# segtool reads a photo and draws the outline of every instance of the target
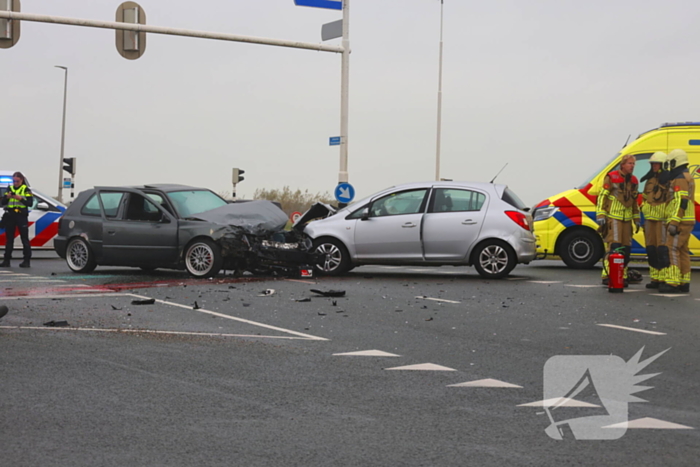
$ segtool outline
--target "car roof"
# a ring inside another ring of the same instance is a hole
[[[142,191],[152,189],[156,189],[165,192],[169,192],[186,191],[195,190],[212,191],[206,188],[196,187],[187,185],[175,184],[148,184],[150,185],[132,186],[97,186],[93,189],[104,190],[111,190],[128,188],[129,189],[134,189]]]

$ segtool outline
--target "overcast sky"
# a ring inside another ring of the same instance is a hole
[[[206,186],[218,192],[231,191],[231,168],[244,168],[246,180],[238,186],[238,195],[250,198],[256,188],[291,187],[331,193],[338,181],[339,151],[327,139],[340,133],[340,54],[149,34],[145,56],[131,62],[117,54],[113,30],[24,22],[19,43],[11,49],[0,49],[0,170],[24,170],[34,187],[53,196],[57,193],[64,73],[54,65],[69,67],[65,156],[78,158],[77,191],[97,185],[127,185],[170,182]],[[700,121],[699,86],[700,1],[592,0],[581,2],[554,0],[445,0],[442,150],[442,177],[458,180],[488,181],[508,162],[497,182],[508,184],[529,206],[579,183],[619,151],[627,139],[666,122]],[[435,171],[440,0],[350,0],[350,59],[349,178],[360,198],[394,184],[433,179]],[[294,0],[139,0],[151,25],[319,43],[321,25],[342,18],[339,11],[294,6]],[[113,21],[119,0],[22,0],[22,12]]]

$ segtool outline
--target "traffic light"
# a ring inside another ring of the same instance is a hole
[[[64,165],[63,166],[63,170],[71,174],[71,175],[75,175],[76,171],[77,158],[73,157],[71,158],[64,158],[63,161]]]
[[[232,181],[234,185],[244,180],[244,177],[242,176],[245,172],[244,170],[237,168],[233,168],[233,174]]]
[[[4,18],[0,18],[0,48],[9,48],[15,45],[19,39],[20,35],[20,20],[12,20]],[[0,10],[4,11],[21,12],[20,0],[0,0]]]

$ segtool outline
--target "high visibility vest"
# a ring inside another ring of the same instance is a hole
[[[25,205],[22,201],[13,199],[8,200],[7,209],[20,213],[18,212],[28,211],[29,207]],[[22,184],[18,189],[13,186],[9,186],[8,191],[13,194],[18,195],[22,197],[32,197],[31,191],[27,189],[26,185]],[[34,203],[29,203],[30,205]]]

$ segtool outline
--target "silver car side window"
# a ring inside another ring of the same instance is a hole
[[[378,217],[398,215],[413,214],[421,212],[427,189],[419,189],[390,194],[374,201],[371,206],[370,213],[370,217]]]
[[[470,190],[454,189],[444,189],[440,188],[435,190],[435,195],[430,212],[453,212],[476,211],[481,210],[487,197],[482,193]]]

